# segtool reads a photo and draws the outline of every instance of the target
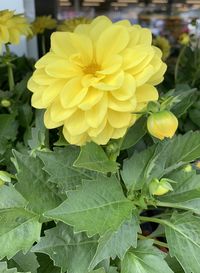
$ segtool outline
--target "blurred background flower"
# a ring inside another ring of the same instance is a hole
[[[53,19],[51,15],[47,15],[49,16],[40,16],[36,17],[36,18],[32,23],[32,27],[33,35],[42,34],[46,31],[44,30],[51,30],[56,28],[57,22],[55,19]]]
[[[60,31],[68,31],[73,32],[76,27],[80,24],[87,24],[91,23],[92,20],[88,18],[84,17],[76,17],[78,18],[74,18],[66,20],[65,20],[58,25],[57,30]]]
[[[166,38],[161,36],[157,36],[157,37],[153,39],[153,45],[154,45],[159,48],[160,48],[160,49],[162,52],[162,59],[165,61],[170,55],[170,51],[171,47],[169,42],[167,38],[166,40]]]

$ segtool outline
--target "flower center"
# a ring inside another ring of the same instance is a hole
[[[83,68],[84,73],[87,74],[95,74],[96,72],[96,71],[100,70],[100,66],[98,64],[94,63],[90,64],[90,65]]]

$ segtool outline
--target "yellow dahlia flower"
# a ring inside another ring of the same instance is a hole
[[[162,52],[162,58],[164,61],[169,57],[170,53],[170,51],[171,47],[169,42],[165,37],[157,36],[153,41],[153,45],[159,48],[160,48],[160,49]]]
[[[161,140],[162,140],[166,137],[172,138],[176,131],[178,127],[178,121],[176,117],[172,112],[166,110],[164,111],[163,111],[151,114],[148,118],[147,123],[147,127],[150,134],[155,137]]]
[[[32,26],[33,34],[35,35],[39,34],[43,34],[46,29],[50,29],[48,30],[54,29],[56,28],[57,22],[55,19],[53,19],[51,15],[47,15],[49,16],[39,16],[32,22]]]
[[[134,113],[145,108],[149,101],[153,101],[158,99],[158,92],[154,86],[158,84],[162,81],[166,66],[161,60],[162,52],[157,48],[152,46],[152,36],[150,30],[141,27],[137,25],[133,26],[127,21],[121,21],[117,23],[112,23],[106,16],[95,18],[90,24],[83,24],[78,26],[73,33],[67,32],[56,32],[51,35],[51,47],[50,52],[43,56],[36,64],[36,70],[28,83],[28,88],[33,92],[32,101],[32,105],[36,108],[45,108],[44,122],[47,128],[54,128],[63,126],[63,134],[67,141],[72,144],[81,145],[88,141],[93,141],[98,144],[106,144],[111,138],[116,139],[121,138],[126,132],[127,128],[131,126],[135,121],[137,117]]]
[[[87,24],[91,23],[91,19],[90,19],[83,17],[78,17],[76,18],[65,20],[59,25],[58,24],[57,30],[60,31],[68,31],[73,32],[76,27],[80,24]]]
[[[30,26],[27,20],[24,16],[20,14],[18,15],[14,14],[14,11],[6,10],[2,10],[4,11],[0,11],[0,45],[8,43],[17,44],[18,44],[20,40],[20,36],[23,35],[27,36],[31,34],[32,33],[30,27]]]

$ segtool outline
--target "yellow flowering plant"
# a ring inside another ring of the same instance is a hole
[[[23,35],[27,36],[31,34],[32,32],[30,26],[27,19],[23,15],[19,14],[15,14],[15,12],[10,10],[3,10],[1,11],[0,12],[0,46],[1,48],[3,44],[9,44],[7,43],[15,44],[19,44],[20,40],[20,37]]]
[[[59,24],[58,23],[57,30],[60,31],[66,31],[73,32],[78,25],[83,24],[87,24],[91,23],[92,20],[88,18],[84,17],[75,17],[77,18],[67,19],[63,21]]]
[[[75,29],[73,33],[65,32],[56,32],[52,34],[50,52],[41,58],[35,65],[36,69],[28,84],[28,88],[33,92],[32,100],[32,104],[35,108],[46,109],[44,119],[45,124],[47,128],[54,128],[63,126],[63,135],[70,144],[82,145],[89,141],[92,141],[98,144],[105,144],[111,139],[117,139],[124,136],[128,128],[134,124],[137,119],[137,115],[133,113],[144,109],[149,101],[158,100],[158,93],[155,86],[162,81],[166,66],[161,59],[162,54],[160,50],[152,45],[152,36],[150,31],[137,25],[133,26],[127,21],[113,23],[107,18],[103,16],[93,20],[91,24],[86,24],[80,25]]]
[[[71,32],[54,32],[51,37],[51,50],[36,62],[34,72],[28,82],[28,87],[32,93],[25,90],[28,76],[16,84],[12,90],[0,92],[0,260],[0,272],[33,272],[94,273],[156,273],[199,272],[199,260],[200,238],[199,233],[200,215],[200,179],[197,161],[200,157],[200,131],[191,131],[182,135],[176,118],[186,114],[190,100],[185,94],[173,89],[164,94],[158,85],[163,79],[166,67],[162,60],[162,51],[152,44],[152,37],[150,31],[137,25],[131,25],[127,20],[114,23],[103,15],[86,24],[80,24]],[[36,110],[30,107],[29,100],[32,94],[31,103]],[[19,63],[16,67],[21,71]]]
[[[39,16],[33,21],[31,25],[32,29],[33,35],[42,34],[46,31],[44,30],[50,30],[55,29],[57,25],[57,21],[54,19],[53,19],[51,15],[45,16],[45,15],[43,16]]]

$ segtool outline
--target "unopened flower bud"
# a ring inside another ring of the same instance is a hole
[[[11,102],[9,100],[5,99],[4,98],[1,102],[1,106],[6,107],[6,108],[11,106]]]
[[[164,178],[163,177],[160,181],[157,179],[153,179],[150,184],[149,187],[149,192],[153,195],[161,196],[162,195],[166,194],[168,192],[173,190],[172,186],[169,184],[168,179]]]
[[[192,170],[192,166],[190,164],[186,164],[188,165],[184,166],[183,170],[186,172],[191,172]]]
[[[178,121],[176,117],[172,112],[165,110],[163,111],[151,114],[148,118],[147,123],[147,127],[150,134],[155,137],[162,140],[166,137],[172,138],[176,131],[178,126]]]

